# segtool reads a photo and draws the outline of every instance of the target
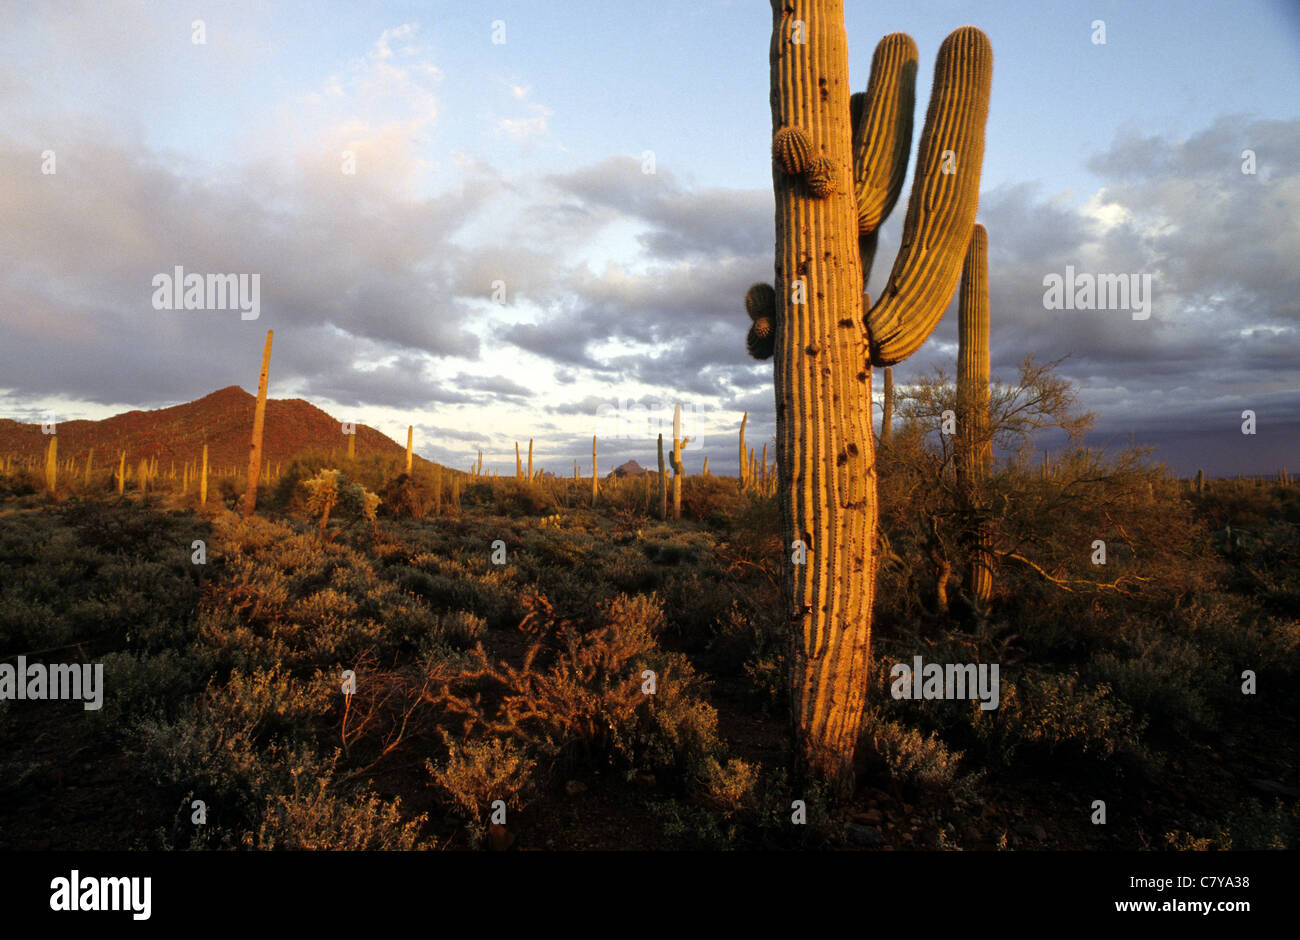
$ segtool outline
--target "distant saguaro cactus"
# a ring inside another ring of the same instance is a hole
[[[94,450],[92,448],[88,451],[83,486],[88,489],[90,485]]]
[[[408,437],[406,449],[405,472],[408,476],[412,473],[413,463],[413,425],[408,425]]]
[[[968,508],[978,513],[987,509],[986,485],[992,470],[992,442],[989,437],[989,369],[989,313],[987,267],[987,234],[984,226],[977,224],[973,227],[963,269],[959,298],[959,344],[957,389],[959,422],[956,455],[957,485]],[[993,560],[991,533],[985,522],[976,526],[975,546],[968,560],[966,579],[967,593],[982,611],[991,596]]]
[[[592,479],[591,502],[593,508],[596,504],[598,492],[597,465],[597,438],[593,434],[592,449]]]
[[[50,435],[47,450],[45,465],[45,480],[47,492],[52,496],[56,491],[58,470],[57,461],[57,435]]]
[[[124,494],[125,479],[126,475],[125,452],[123,449],[120,454],[119,467],[116,480],[116,489],[119,496]]]
[[[255,410],[251,442],[247,486],[244,498],[243,509],[244,518],[250,517],[255,511],[260,470],[269,368],[269,361],[272,347],[273,331],[268,330],[265,342],[259,381],[258,394]]]
[[[530,438],[528,448],[527,481],[532,482],[534,478],[533,459],[533,439]]]
[[[680,520],[681,512],[681,496],[682,478],[684,471],[681,454],[682,450],[689,443],[690,438],[681,438],[681,405],[677,404],[674,411],[673,434],[673,442],[671,456],[671,464],[673,472],[673,520]]]
[[[931,101],[919,147],[917,168],[898,255],[882,296],[873,307],[864,295],[879,227],[898,198],[910,149],[917,54],[915,42],[903,34],[888,35],[876,48],[866,93],[850,98],[842,0],[772,0],[773,28],[770,49],[776,245],[772,317],[755,316],[752,288],[745,303],[752,323],[745,344],[755,358],[773,356],[782,541],[784,614],[790,629],[789,665],[793,771],[797,782],[820,777],[841,798],[852,792],[854,751],[860,732],[869,677],[877,520],[875,442],[871,417],[871,366],[890,367],[916,352],[934,329],[956,288],[977,208],[992,64],[989,39],[975,27],[962,27],[946,38],[938,53]]]
[[[667,519],[667,478],[663,445],[663,436],[661,432],[658,436],[658,467],[659,515],[661,519]]]
[[[206,500],[208,485],[208,446],[205,442],[203,449],[200,476],[199,502],[201,507],[206,505]]]
[[[745,428],[747,421],[747,412],[745,412],[742,418],[739,435],[739,487],[743,492],[746,488],[748,476],[747,471],[747,454],[745,440]]]
[[[1198,468],[1196,475],[1195,484],[1197,495],[1201,497],[1204,493],[1204,486],[1205,484],[1203,470]]]

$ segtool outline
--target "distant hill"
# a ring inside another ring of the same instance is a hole
[[[615,468],[607,475],[607,479],[626,477],[639,477],[647,475],[650,471],[642,467],[634,460],[630,460],[625,463]]]
[[[205,441],[209,448],[209,465],[216,469],[247,467],[256,397],[234,384],[192,402],[150,411],[135,410],[98,421],[74,420],[57,423],[58,458],[83,460],[93,447],[96,466],[109,466],[125,449],[128,466],[145,457],[157,457],[159,468],[200,458]],[[347,450],[347,439],[338,420],[306,401],[267,399],[262,454],[272,463],[287,463],[297,456],[310,451]],[[48,439],[39,426],[0,418],[0,455],[22,458],[44,455]],[[355,451],[358,458],[374,455],[404,456],[406,448],[375,429],[358,424]]]

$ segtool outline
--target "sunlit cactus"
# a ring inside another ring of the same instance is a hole
[[[259,378],[258,394],[254,417],[247,484],[243,506],[243,515],[246,519],[253,514],[256,505],[261,459],[269,366],[274,331],[268,329]]]
[[[991,46],[982,31],[963,26],[941,45],[899,255],[875,306],[863,295],[876,244],[875,233],[897,198],[910,152],[916,57],[915,43],[898,33],[885,38],[876,52],[866,94],[851,105],[842,0],[773,0],[773,34],[770,48],[776,243],[772,345],[776,407],[778,485],[783,547],[783,592],[791,638],[789,662],[795,777],[825,779],[837,797],[852,793],[853,763],[868,688],[877,519],[875,448],[871,404],[871,367],[890,367],[911,355],[928,338],[956,290],[976,214],[992,66]],[[800,130],[809,140],[811,159],[803,174],[791,174],[775,135]],[[752,325],[746,343],[758,355],[766,351]],[[802,553],[789,552],[795,541],[805,546]]]
[[[959,298],[959,344],[957,389],[959,422],[955,464],[959,488],[968,506],[978,512],[986,508],[986,485],[992,470],[992,442],[989,436],[989,312],[987,266],[987,234],[983,225],[973,226],[963,270]],[[976,527],[975,542],[967,567],[966,590],[982,611],[991,596],[993,559],[991,535],[985,523]]]

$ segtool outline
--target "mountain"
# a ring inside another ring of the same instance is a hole
[[[57,423],[58,457],[83,460],[93,447],[95,466],[104,467],[116,462],[124,449],[129,467],[145,457],[156,457],[159,469],[200,458],[205,441],[209,448],[209,464],[213,469],[247,468],[256,397],[238,386],[229,386],[192,402],[150,411],[135,410],[97,421],[73,420]],[[263,439],[263,457],[273,464],[286,463],[305,452],[337,450],[346,454],[347,442],[339,421],[303,399],[267,400]],[[0,419],[0,456],[43,457],[48,440],[40,425]],[[373,455],[404,456],[406,448],[373,428],[358,424],[354,453],[360,458]]]
[[[607,475],[607,479],[613,478],[630,477],[641,477],[650,473],[650,471],[642,467],[634,460],[629,461],[617,467]]]

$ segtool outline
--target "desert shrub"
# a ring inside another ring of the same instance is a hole
[[[1300,805],[1294,804],[1288,807],[1280,799],[1267,806],[1252,797],[1227,812],[1225,820],[1213,821],[1198,817],[1194,819],[1191,831],[1177,830],[1166,834],[1166,842],[1174,849],[1180,851],[1280,850],[1293,849],[1300,844]]]
[[[435,785],[458,814],[471,822],[470,833],[482,837],[482,824],[494,800],[503,800],[509,810],[517,811],[524,808],[534,792],[531,775],[536,763],[526,748],[516,741],[505,739],[460,741],[444,733],[444,740],[449,752],[447,760],[439,766],[428,760],[425,765]]]
[[[1129,654],[1101,653],[1093,659],[1089,672],[1096,681],[1111,686],[1119,698],[1148,719],[1153,727],[1185,733],[1194,729],[1216,726],[1216,718],[1202,691],[1212,680],[1207,674],[1211,656],[1179,638],[1159,634],[1152,636],[1140,636],[1135,642],[1137,650]],[[1233,677],[1229,674],[1219,680],[1231,682]]]
[[[927,735],[892,720],[869,720],[864,723],[863,744],[868,761],[873,757],[882,763],[892,780],[932,788],[946,787],[953,782],[963,755],[958,751],[950,751],[936,733],[931,732]]]
[[[379,493],[385,515],[398,518],[422,519],[441,507],[443,496],[440,477],[433,486],[416,477],[401,474],[385,486]]]
[[[467,611],[454,611],[441,618],[440,624],[442,633],[459,646],[469,646],[480,640],[487,628],[486,619]]]
[[[991,711],[980,710],[978,702],[970,702],[968,714],[977,740],[984,744],[991,760],[1010,765],[1015,754],[1022,749],[1056,757],[1087,757],[1094,761],[1103,761],[1119,753],[1143,754],[1139,738],[1145,724],[1136,719],[1126,703],[1116,698],[1108,685],[1086,686],[1076,672],[1067,672],[1060,674],[1028,674],[1016,679],[1002,674],[999,707]]]
[[[722,477],[707,477],[695,475],[686,477],[683,481],[682,494],[682,517],[714,526],[724,526],[737,514],[744,502],[744,498],[735,479]]]
[[[300,767],[290,772],[293,792],[267,795],[262,818],[256,829],[243,832],[241,842],[244,847],[259,850],[323,851],[411,850],[429,847],[420,838],[421,827],[428,822],[425,813],[408,820],[402,817],[400,797],[388,802],[365,788],[354,794],[342,794],[334,784],[332,769],[312,779]]]

